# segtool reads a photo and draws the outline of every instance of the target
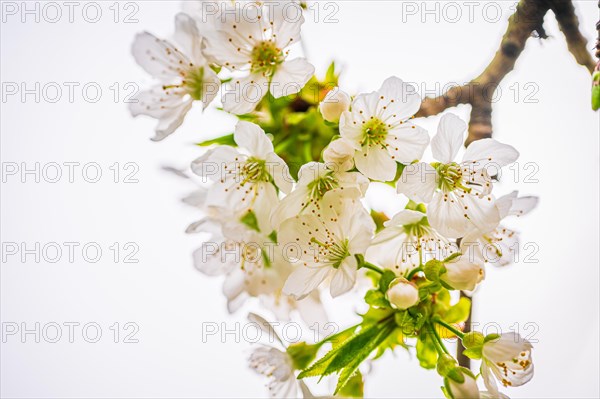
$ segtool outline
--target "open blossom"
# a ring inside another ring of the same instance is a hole
[[[340,118],[340,132],[342,137],[350,142],[355,149],[354,158],[356,168],[367,177],[374,180],[389,181],[394,179],[397,169],[397,162],[408,164],[421,158],[426,147],[429,142],[429,136],[425,130],[407,121],[420,109],[421,99],[414,87],[394,76],[386,79],[379,90],[371,93],[358,95],[352,103],[350,111],[345,111]]]
[[[176,29],[174,38],[177,44],[181,46],[181,50],[167,40],[162,40],[147,32],[138,34],[132,47],[132,52],[138,64],[160,82],[149,89],[141,92],[135,98],[136,102],[130,103],[130,110],[133,116],[146,115],[158,119],[154,140],[161,140],[174,132],[183,122],[185,116],[191,108],[194,101],[199,101],[203,103],[204,108],[215,98],[220,85],[220,81],[215,72],[209,67],[201,49],[202,38],[199,34],[193,19],[185,14],[181,13],[176,16],[175,25]]]
[[[309,162],[301,167],[299,174],[299,180],[294,190],[285,197],[274,210],[271,217],[272,224],[276,228],[285,220],[301,214],[317,213],[321,211],[324,203],[338,208],[343,198],[357,198],[363,196],[368,186],[368,180],[358,172],[349,172],[336,170],[337,168],[330,168],[332,165],[315,162]]]
[[[210,150],[192,163],[192,169],[197,175],[212,180],[213,184],[210,189],[206,205],[229,208],[242,214],[246,211],[251,211],[256,215],[258,220],[268,221],[272,209],[278,202],[276,187],[284,193],[290,192],[293,183],[286,164],[281,158],[274,153],[273,144],[259,126],[249,122],[241,121],[236,125],[234,136],[238,149],[228,146],[220,146]],[[260,226],[260,230],[269,234],[273,229],[266,226]]]
[[[214,32],[207,37],[205,52],[213,61],[233,72],[241,71],[241,76],[235,78],[227,85],[226,92],[223,96],[223,105],[225,110],[237,114],[250,113],[269,91],[276,98],[299,92],[314,73],[314,67],[303,58],[288,59],[290,45],[300,42],[300,30],[304,20],[299,4],[286,1],[278,2],[247,2],[242,9],[234,7],[235,12],[218,13],[212,21]],[[299,13],[297,18],[289,17],[293,10]]]
[[[519,234],[515,231],[508,228],[501,224],[493,230],[483,234],[477,231],[465,236],[461,242],[461,247],[467,247],[473,244],[480,246],[485,261],[497,266],[505,266],[511,264],[514,260],[519,242]],[[501,220],[512,215],[518,217],[525,215],[531,211],[537,206],[538,198],[534,196],[530,196],[518,197],[518,191],[513,192],[497,199],[496,204]]]
[[[406,167],[397,185],[398,192],[404,194],[414,201],[428,203],[427,214],[430,224],[442,234],[450,238],[460,238],[476,230],[484,234],[497,227],[500,220],[500,214],[491,195],[492,183],[488,168],[494,171],[515,161],[520,154],[511,146],[500,143],[492,139],[483,139],[471,143],[464,154],[462,162],[457,164],[454,160],[463,142],[463,137],[466,125],[461,119],[452,114],[446,114],[441,118],[437,133],[431,142],[433,155],[438,162],[430,164],[422,162]]]
[[[338,122],[343,112],[348,110],[350,106],[351,100],[350,96],[345,92],[336,87],[329,91],[319,105],[319,109],[324,119],[330,122]]]
[[[300,215],[294,218],[286,220],[280,227],[279,236],[279,246],[285,249],[288,258],[295,268],[287,280],[283,289],[285,293],[301,299],[319,287],[327,278],[331,276],[330,293],[334,298],[348,291],[355,285],[358,263],[355,255],[363,255],[369,245],[375,227],[369,215],[359,202],[354,200],[344,200],[344,207],[340,212],[336,212],[333,206],[325,206],[321,212]]]
[[[406,274],[429,259],[438,258],[444,258],[456,251],[449,241],[430,226],[424,213],[414,210],[404,209],[384,223],[384,228],[376,234],[367,252],[366,259],[381,265],[399,274]]]
[[[291,355],[287,353],[285,345],[282,339],[268,322],[263,318],[255,314],[251,313],[248,317],[251,322],[259,326],[263,333],[265,333],[270,342],[274,342],[278,347],[264,345],[254,349],[249,359],[249,365],[256,372],[269,378],[268,388],[270,396],[276,398],[297,398],[300,387],[299,382],[296,378],[293,359]]]
[[[482,350],[481,374],[483,378],[484,383],[490,394],[497,396],[499,395],[498,388],[496,380],[506,387],[512,386],[513,387],[520,386],[528,382],[533,377],[534,369],[531,357],[531,351],[533,347],[529,341],[523,338],[518,334],[512,332],[502,334],[497,338],[484,343]]]

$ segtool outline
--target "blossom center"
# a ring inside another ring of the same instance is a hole
[[[276,67],[283,62],[284,58],[282,50],[272,41],[266,40],[258,43],[251,51],[251,73],[262,73],[266,76],[271,76],[274,72]]]
[[[370,146],[374,145],[379,146],[385,146],[385,140],[388,134],[388,126],[382,121],[378,118],[373,118],[363,124],[363,140],[361,145],[365,146]]]
[[[332,172],[328,172],[328,173],[321,177],[311,182],[308,186],[310,193],[310,197],[313,199],[318,200],[322,199],[326,192],[338,187],[339,185],[338,181],[334,177]]]
[[[183,85],[190,96],[195,100],[202,100],[204,92],[204,67],[199,68],[190,70],[187,74],[184,81],[183,80]]]
[[[325,259],[333,268],[338,269],[344,259],[350,255],[348,248],[348,239],[341,242],[333,241],[322,242],[313,237],[310,242],[316,243],[318,251],[315,255],[315,261],[318,262],[322,259]]]
[[[455,162],[447,164],[440,164],[434,165],[437,171],[438,175],[438,179],[437,184],[439,189],[444,192],[449,192],[453,191],[457,189],[461,189],[466,192],[470,192],[471,190],[463,185],[462,179],[463,175],[461,166]]]
[[[241,168],[240,174],[243,179],[242,185],[247,182],[255,183],[260,182],[269,182],[271,178],[267,168],[266,161],[252,157],[250,157],[244,164]]]

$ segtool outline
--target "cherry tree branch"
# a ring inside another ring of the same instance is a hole
[[[587,48],[587,42],[579,30],[579,22],[573,5],[572,0],[520,0],[514,14],[510,17],[507,29],[501,40],[500,46],[491,61],[481,74],[465,85],[452,87],[440,96],[433,98],[429,97],[425,98],[416,117],[424,117],[436,115],[451,107],[455,107],[460,104],[471,104],[471,110],[466,147],[473,141],[492,137],[492,101],[496,89],[505,76],[513,70],[517,60],[525,48],[527,40],[532,36],[543,39],[548,37],[543,26],[544,17],[550,9],[554,14],[559,26],[565,37],[569,50],[579,64],[586,67],[591,74],[596,64]],[[460,366],[470,368],[470,359],[463,354],[464,346],[458,341],[457,348],[457,358]],[[600,20],[596,26],[598,33],[598,40],[596,44],[596,57],[600,58]],[[465,333],[471,330],[472,305],[463,330]],[[461,291],[461,296],[468,296]]]
[[[522,52],[528,39],[533,36],[543,39],[547,38],[543,25],[543,18],[550,9],[554,12],[560,28],[564,34],[570,51],[578,63],[585,66],[591,73],[594,67],[594,63],[590,54],[586,47],[586,41],[580,32],[578,27],[579,23],[571,0],[520,0],[514,13],[509,19],[509,23],[498,50],[489,64],[481,74],[463,86],[456,86],[451,88],[439,97],[431,98],[425,98],[417,117],[425,117],[438,114],[447,109],[462,104],[471,104],[471,110],[467,145],[476,140],[492,137],[492,101],[496,89],[505,76],[514,69],[515,63]]]

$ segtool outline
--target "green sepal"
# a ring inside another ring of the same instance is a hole
[[[480,332],[474,331],[465,334],[462,341],[465,348],[473,348],[480,347],[484,344],[485,340],[484,336]]]
[[[380,308],[389,308],[390,305],[385,296],[380,290],[373,289],[366,292],[364,299],[366,303],[372,306]]]
[[[440,275],[447,271],[443,262],[435,259],[430,260],[424,265],[423,270],[427,279],[431,281],[436,282],[440,280]]]
[[[220,145],[225,145],[236,146],[236,144],[234,140],[234,136],[233,134],[230,134],[222,136],[216,138],[207,140],[197,143],[196,144],[197,146],[201,146],[203,147],[213,145],[215,144]]]
[[[439,357],[436,368],[439,375],[443,377],[447,376],[450,371],[457,367],[457,361],[451,356],[447,354],[443,354]]]
[[[463,352],[464,355],[472,359],[473,359],[477,360],[482,358],[482,347],[480,346],[481,347],[476,347],[465,349]]]
[[[492,334],[488,334],[484,339],[484,343],[485,343],[499,339],[501,337],[499,334],[493,333]]]
[[[241,224],[242,223],[249,228],[258,232],[260,232],[260,228],[259,227],[257,218],[253,211],[249,210],[240,220]]]
[[[392,271],[388,269],[385,269],[379,281],[379,289],[382,293],[386,293],[388,289],[391,282],[397,278],[396,274]]]

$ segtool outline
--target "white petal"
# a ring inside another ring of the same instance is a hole
[[[269,172],[272,176],[279,190],[286,194],[290,193],[292,189],[294,181],[289,171],[289,169],[285,161],[273,152],[267,154],[266,159],[268,167]]]
[[[426,216],[424,213],[408,209],[404,209],[399,212],[393,216],[390,220],[384,222],[384,226],[388,227],[393,226],[402,226],[416,223],[422,220]]]
[[[148,90],[139,92],[134,99],[136,101],[129,104],[129,108],[132,116],[145,115],[158,119],[158,123],[155,129],[156,134],[153,140],[158,141],[163,139],[174,132],[183,122],[186,114],[191,109],[193,101],[190,97],[180,90],[176,89],[163,89],[162,85],[157,85]]]
[[[234,140],[238,146],[246,149],[251,155],[263,160],[266,160],[267,155],[274,151],[272,143],[266,135],[263,129],[259,126],[253,123],[245,121],[239,121],[236,126],[234,134]]]
[[[333,276],[330,287],[330,293],[334,298],[351,290],[355,283],[357,271],[357,261],[352,255],[343,260],[340,266],[333,272]]]
[[[421,105],[421,99],[414,86],[406,83],[394,76],[392,76],[384,81],[381,87],[378,91],[379,95],[384,97],[383,101],[387,104],[389,100],[394,100],[393,105],[388,107],[388,113],[393,113],[397,115],[397,118],[402,120],[407,119],[415,114],[419,109]]]
[[[308,295],[320,285],[327,276],[330,271],[330,267],[318,267],[318,268],[303,266],[298,266],[287,279],[283,288],[283,292],[294,297],[298,300],[302,299]]]
[[[184,13],[178,13],[175,18],[175,28],[174,41],[181,46],[184,52],[191,57],[196,66],[206,65],[206,60],[202,52],[202,38],[200,35],[196,24],[192,17]]]
[[[493,139],[488,138],[472,142],[467,148],[463,158],[463,162],[476,162],[472,167],[475,169],[491,169],[488,171],[491,175],[495,165],[496,168],[508,165],[514,162],[518,159],[519,155],[518,151],[513,147],[509,145],[501,143]]]
[[[354,120],[354,113],[349,111],[344,111],[340,117],[339,129],[342,138],[346,140],[346,142],[356,150],[361,150],[361,142],[365,134],[363,130],[362,125]]]
[[[388,144],[388,151],[394,156],[396,161],[406,164],[409,164],[422,158],[424,152],[430,140],[429,136],[426,130],[410,123],[404,123],[390,130],[386,139],[386,144]]]
[[[272,1],[268,6],[270,21],[273,21],[273,32],[278,46],[283,49],[299,41],[300,37],[301,26],[305,21],[302,10],[299,3],[291,1]]]
[[[225,111],[238,115],[246,114],[252,112],[256,106],[263,98],[267,94],[268,88],[268,79],[261,74],[252,74],[247,77],[236,79],[226,85],[226,89],[222,93],[222,97],[223,107]]]
[[[166,81],[172,80],[175,78],[180,80],[180,74],[186,71],[191,61],[188,57],[179,51],[174,45],[147,32],[144,32],[136,35],[132,48],[132,54],[137,62],[147,73],[156,78]]]
[[[204,178],[217,182],[226,177],[225,166],[235,162],[236,157],[240,156],[239,152],[234,148],[229,146],[220,146],[209,150],[204,154],[192,162],[191,167],[193,173]]]
[[[498,390],[497,384],[490,369],[490,367],[484,359],[481,365],[481,373],[484,384],[491,395],[495,398],[499,396],[500,394]]]
[[[496,207],[498,208],[501,219],[505,218],[509,213],[512,206],[513,200],[517,198],[519,192],[515,190],[515,191],[500,197],[496,199]]]
[[[309,63],[305,58],[297,58],[290,61],[286,61],[277,67],[276,71],[270,84],[270,90],[273,96],[277,98],[297,93],[302,89],[314,73],[314,66]]]
[[[297,187],[293,191],[286,196],[274,209],[271,215],[271,220],[272,226],[276,229],[286,220],[298,215],[303,209],[308,199],[308,191],[306,187]]]
[[[427,212],[428,219],[430,224],[443,235],[449,238],[457,238],[462,237],[471,233],[476,229],[482,233],[486,233],[496,228],[500,220],[498,210],[495,206],[492,198],[488,196],[482,198],[474,195],[465,194],[464,197],[454,192],[446,194],[440,193],[436,193],[428,207]]]
[[[535,196],[522,196],[524,197],[519,197],[513,200],[512,205],[509,212],[509,215],[522,216],[527,214],[537,207],[538,201],[539,203],[539,198]]]
[[[384,181],[389,181],[393,180],[396,174],[396,163],[387,150],[380,147],[363,147],[363,151],[357,151],[355,155],[355,160],[356,168],[367,177],[373,180]]]
[[[437,133],[431,141],[432,153],[435,159],[443,163],[449,163],[454,160],[463,143],[465,130],[467,126],[465,122],[457,116],[449,113],[442,116],[439,123]]]
[[[277,341],[281,343],[281,345],[285,346],[283,342],[271,324],[262,317],[254,313],[249,313],[248,317],[249,321],[256,323],[260,328],[263,332],[267,333],[270,341],[273,337],[277,339]]]
[[[437,184],[437,172],[432,166],[423,162],[418,163],[406,166],[402,174],[397,183],[397,192],[405,195],[410,199],[419,203],[428,203],[432,200]]]

